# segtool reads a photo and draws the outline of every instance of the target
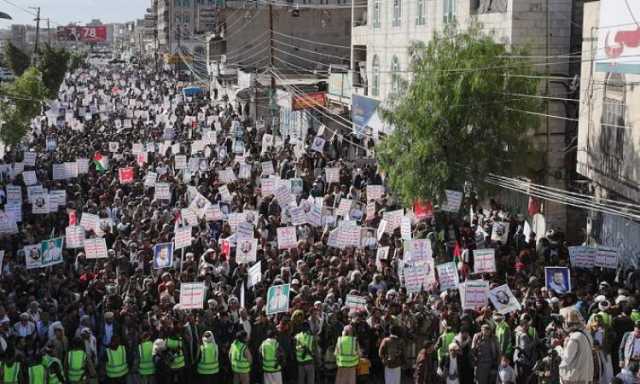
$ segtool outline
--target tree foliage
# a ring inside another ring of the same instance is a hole
[[[17,47],[10,42],[5,45],[4,53],[5,61],[7,65],[16,76],[21,76],[24,72],[30,65],[30,57],[25,53]]]
[[[524,54],[516,48],[509,53],[503,45],[495,43],[491,37],[482,35],[477,25],[464,32],[450,30],[435,35],[427,45],[413,47],[411,69],[414,75],[411,83],[383,114],[386,120],[395,127],[393,133],[383,139],[376,149],[377,157],[391,187],[407,205],[416,199],[442,201],[445,189],[462,190],[466,181],[481,191],[487,173],[511,174],[522,171],[521,165],[526,162],[526,155],[532,150],[526,136],[538,123],[537,117],[514,110],[538,111],[541,104],[534,98],[513,95],[536,95],[538,82],[522,75],[534,75],[531,64],[515,56]]]
[[[86,61],[87,55],[83,53],[73,52],[72,52],[70,56],[69,65],[68,71],[74,71],[84,65]]]
[[[40,51],[38,66],[43,76],[43,80],[45,85],[48,90],[47,97],[52,98],[57,97],[58,92],[68,68],[68,66],[70,59],[70,54],[63,48],[54,48],[46,44],[41,52]]]
[[[42,76],[38,69],[31,67],[13,82],[5,85],[1,89],[0,96],[4,97],[0,104],[0,139],[4,143],[13,147],[21,141],[29,128],[31,120],[41,112],[41,106],[48,92],[42,80]]]

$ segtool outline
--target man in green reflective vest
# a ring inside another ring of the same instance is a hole
[[[338,337],[335,349],[336,363],[338,368],[336,376],[336,384],[356,384],[356,368],[359,363],[360,357],[360,351],[358,343],[356,339],[353,335],[353,328],[348,324],[343,330],[342,336]]]
[[[42,362],[42,357],[39,353],[34,358],[30,363],[27,370],[28,382],[30,384],[43,384],[47,383],[47,371],[45,366]]]
[[[199,349],[196,361],[197,371],[199,379],[198,381],[203,384],[219,382],[218,374],[220,370],[219,363],[219,351],[218,346],[215,341],[213,333],[210,331],[205,331],[202,338],[202,343]]]
[[[230,347],[229,354],[233,375],[233,384],[249,384],[250,380],[250,372],[252,361],[252,357],[250,352],[247,347],[247,335],[245,331],[240,331],[236,334],[236,338]]]
[[[507,356],[511,359],[513,354],[512,335],[511,328],[509,324],[505,319],[504,315],[497,312],[493,315],[494,320],[496,324],[496,328],[495,332],[498,344],[499,350],[500,355]]]
[[[153,359],[153,343],[150,339],[150,332],[143,332],[141,336],[141,342],[138,346],[137,367],[137,371],[141,384],[152,384],[155,372],[155,365]]]
[[[114,384],[126,384],[126,377],[128,373],[127,356],[125,347],[121,344],[118,335],[113,335],[110,347],[106,351],[106,362],[105,366],[106,374],[109,383]]]
[[[78,338],[74,338],[71,345],[64,362],[66,371],[66,375],[68,382],[73,384],[80,383],[86,383],[91,376],[95,376],[95,372],[91,361],[87,356],[84,350],[84,342]]]
[[[270,328],[267,332],[267,338],[262,343],[259,350],[262,363],[263,377],[264,377],[263,384],[282,384],[282,372],[281,374],[282,367],[280,362],[284,360],[284,354],[278,342],[275,338],[276,334],[274,329]]]
[[[314,336],[311,332],[310,327],[308,322],[304,322],[299,333],[295,335],[296,358],[298,365],[298,384],[315,384],[315,368],[314,361],[317,356],[316,342]]]
[[[440,336],[437,341],[437,347],[438,345],[437,354],[438,362],[442,362],[444,358],[448,357],[448,346],[452,343],[454,339],[456,334],[450,324],[446,324],[445,330]]]
[[[2,384],[18,384],[20,375],[20,363],[16,359],[15,353],[12,349],[7,355],[1,365],[2,367]]]
[[[45,353],[42,358],[42,364],[46,367],[48,376],[47,379],[48,384],[62,384],[66,382],[64,375],[61,361],[53,356],[55,346],[51,343],[46,346]]]
[[[182,383],[187,381],[184,374],[185,364],[184,344],[183,339],[181,335],[181,331],[177,329],[174,329],[174,334],[166,339],[166,345],[169,352],[173,354],[174,358],[170,365],[170,370],[171,368],[173,378]]]

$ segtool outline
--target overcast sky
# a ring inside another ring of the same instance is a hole
[[[7,28],[12,24],[33,24],[34,15],[29,14],[22,8],[35,7],[41,7],[41,18],[50,18],[52,26],[65,25],[70,22],[88,23],[93,19],[99,19],[104,23],[129,21],[142,18],[151,1],[147,0],[0,0],[0,11],[8,13],[14,20],[0,19],[0,28]]]

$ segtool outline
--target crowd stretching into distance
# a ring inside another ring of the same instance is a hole
[[[347,159],[348,146],[326,127],[313,126],[306,137],[288,136],[243,119],[241,111],[232,104],[183,94],[172,71],[157,72],[123,65],[88,66],[66,75],[57,100],[48,104],[21,145],[6,152],[0,167],[0,358],[1,384],[117,383],[121,384],[226,383],[338,383],[432,384],[637,383],[640,360],[640,271],[623,269],[615,256],[582,247],[567,247],[562,232],[534,233],[522,216],[508,211],[493,199],[484,203],[451,187],[443,204],[416,201],[412,207],[403,206],[388,188],[373,158]]]

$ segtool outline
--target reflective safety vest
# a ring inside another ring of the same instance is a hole
[[[80,381],[83,377],[85,372],[86,358],[86,353],[81,350],[73,350],[68,352],[67,356],[68,360],[68,379],[71,383],[75,383]]]
[[[229,352],[230,362],[231,360],[232,371],[235,373],[250,373],[250,365],[249,361],[245,355],[245,352],[247,348],[246,344],[236,339],[231,345]]]
[[[180,369],[185,367],[185,361],[182,346],[182,338],[177,338],[171,337],[166,340],[166,344],[168,349],[173,350],[177,352],[174,359],[170,364],[170,368],[175,370]]]
[[[299,332],[295,337],[296,347],[296,358],[299,363],[310,363],[313,359],[313,336],[308,333],[303,332]]]
[[[336,357],[336,362],[338,367],[342,367],[347,368],[356,367],[359,362],[359,357],[356,351],[356,339],[352,336],[339,336],[337,343],[339,346],[339,353]]]
[[[53,371],[52,367],[56,364],[61,375],[64,379],[64,374],[60,360],[56,358],[49,355],[44,355],[42,360],[42,364],[47,368],[48,374],[48,381],[47,379],[48,384],[60,384],[61,382],[59,379],[57,374]]]
[[[281,371],[281,367],[278,361],[277,352],[279,344],[276,340],[272,338],[268,338],[261,344],[260,348],[260,352],[262,359],[262,368],[265,373],[270,373],[277,372]]]
[[[442,361],[443,358],[447,356],[448,352],[448,348],[449,346],[453,341],[455,337],[455,333],[450,331],[441,335],[440,344],[437,351],[437,355],[438,361]]]
[[[154,365],[152,352],[153,348],[153,343],[150,341],[146,341],[138,345],[139,361],[138,369],[138,373],[142,376],[147,376],[155,374],[155,365]]]
[[[128,368],[126,358],[126,351],[124,346],[119,345],[116,350],[109,348],[107,350],[107,355],[106,374],[108,378],[120,378],[124,376],[128,373]]]
[[[201,357],[199,362],[197,366],[197,372],[202,375],[211,375],[215,374],[219,372],[219,363],[218,348],[217,344],[213,343],[205,343],[200,346]]]
[[[640,320],[640,311],[636,309],[633,309],[631,315],[630,314],[631,321],[632,319],[635,324],[635,322]]]
[[[508,356],[512,356],[513,350],[511,336],[511,330],[507,322],[503,320],[496,325],[496,336],[500,350],[501,354],[504,354]]]
[[[46,380],[46,370],[44,366],[45,365],[39,364],[38,365],[34,365],[28,368],[29,384],[45,384]]]
[[[2,364],[3,370],[2,376],[4,384],[18,384],[18,379],[20,371],[20,364],[17,362],[15,362],[10,366],[5,363]]]

